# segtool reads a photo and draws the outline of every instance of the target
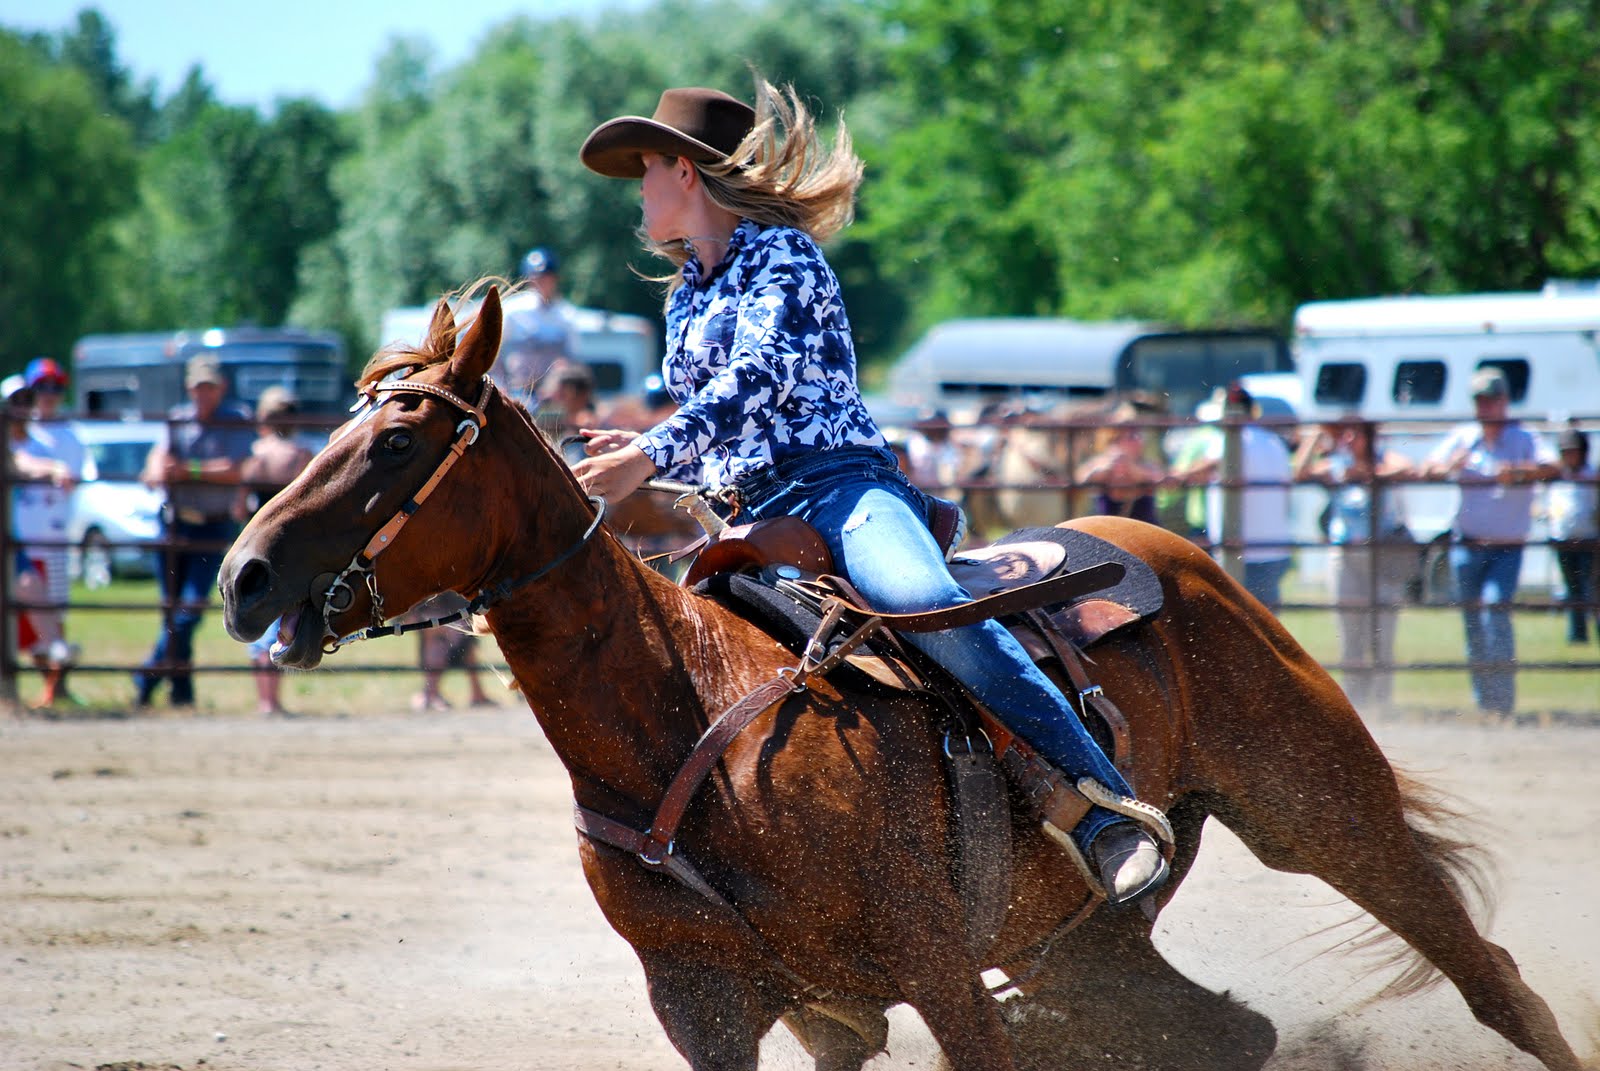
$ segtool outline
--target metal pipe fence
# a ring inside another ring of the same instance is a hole
[[[959,434],[984,443],[989,459],[948,482],[917,481],[927,490],[963,501],[973,518],[975,537],[982,540],[1009,526],[1024,526],[1013,513],[996,505],[1004,496],[1033,496],[1032,511],[1060,507],[1052,522],[1090,514],[1091,488],[1073,477],[1109,427],[1104,418],[1042,419],[956,426]],[[1193,537],[1237,575],[1238,558],[1248,549],[1277,548],[1309,565],[1330,550],[1325,540],[1301,536],[1269,544],[1253,543],[1239,527],[1237,502],[1249,488],[1327,488],[1323,481],[1301,480],[1254,482],[1244,479],[1238,458],[1239,420],[1203,425],[1191,420],[1152,416],[1121,424],[1161,435],[1193,433],[1204,426],[1220,432],[1225,442],[1220,476],[1188,482],[1169,475],[1151,489],[1181,499],[1215,489],[1234,503],[1221,540]],[[1324,611],[1358,613],[1369,618],[1421,606],[1466,612],[1492,604],[1515,615],[1565,613],[1580,607],[1592,620],[1600,605],[1593,597],[1579,606],[1529,594],[1528,587],[1511,603],[1461,603],[1439,588],[1447,567],[1441,560],[1454,543],[1447,534],[1427,538],[1415,548],[1423,598],[1384,598],[1379,589],[1376,557],[1385,551],[1378,543],[1353,549],[1373,555],[1369,589],[1357,604],[1302,598],[1281,603],[1282,612]],[[7,465],[0,474],[0,524],[7,568],[0,570],[0,615],[6,627],[6,642],[0,646],[0,697],[15,698],[19,675],[38,672],[18,655],[16,640],[17,616],[28,609],[17,598],[14,569],[19,543],[12,535],[11,506],[14,489],[25,482]],[[1473,665],[1462,659],[1383,660],[1376,643],[1360,663],[1323,660],[1329,670],[1393,672],[1464,672]],[[105,601],[90,597],[39,608],[101,613],[159,613],[166,621],[184,605],[165,595],[146,601]],[[1600,665],[1594,657],[1559,660],[1517,660],[1516,669],[1592,674]],[[342,674],[388,674],[421,667],[353,660],[348,654],[318,672]],[[1032,453],[1025,476],[1009,475],[993,462],[996,454],[1026,436]],[[165,537],[136,545],[159,558],[197,550],[225,550],[227,544],[199,544]],[[1368,482],[1372,498],[1413,488],[1449,488],[1452,481],[1411,478],[1392,480],[1374,478]],[[190,667],[195,676],[251,673],[257,668],[242,661],[197,663]],[[90,661],[73,666],[73,674],[132,674],[140,664]],[[1375,428],[1384,435],[1436,432],[1443,422],[1408,421]],[[312,435],[325,434],[338,422],[304,417],[290,421],[297,430]],[[1304,434],[1317,425],[1261,421],[1279,433]],[[1600,541],[1589,540],[1562,548],[1600,554]],[[29,540],[27,545],[65,547],[70,553],[83,550],[64,541]],[[0,434],[11,435],[14,420],[0,413]],[[1548,541],[1529,539],[1524,548],[1548,548]]]

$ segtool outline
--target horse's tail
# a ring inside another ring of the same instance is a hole
[[[1436,869],[1443,883],[1465,907],[1481,934],[1493,916],[1495,901],[1488,856],[1481,844],[1464,836],[1461,830],[1472,825],[1472,820],[1447,793],[1398,768],[1394,771],[1408,828],[1421,856]],[[1368,923],[1338,946],[1338,950],[1367,954],[1372,961],[1366,977],[1397,969],[1399,973],[1369,999],[1371,1003],[1418,994],[1436,985],[1443,977],[1437,968],[1396,934],[1364,915],[1328,927],[1335,930],[1365,917]]]

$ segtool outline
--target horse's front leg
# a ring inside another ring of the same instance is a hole
[[[756,1071],[759,1057],[759,1043],[789,1003],[787,995],[758,985],[750,975],[703,961],[694,961],[660,952],[640,952],[651,1003],[672,1044],[696,1071]]]

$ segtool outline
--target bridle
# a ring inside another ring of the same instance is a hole
[[[358,414],[331,442],[336,442],[389,399],[379,396],[406,393],[429,395],[448,402],[465,414],[455,429],[455,439],[430,476],[352,558],[349,564],[334,578],[323,595],[323,652],[330,655],[348,643],[453,623],[484,610],[522,586],[543,577],[579,552],[599,529],[605,516],[605,499],[588,496],[596,511],[593,519],[578,540],[540,568],[524,576],[485,587],[463,609],[437,619],[386,626],[383,599],[378,589],[374,567],[377,559],[477,439],[488,425],[487,406],[496,388],[492,379],[484,374],[477,404],[472,404],[443,386],[407,379],[414,369],[405,368],[365,388],[351,412]],[[356,591],[354,583],[363,583],[370,597],[372,625],[342,636],[333,628],[332,618],[354,606]]]

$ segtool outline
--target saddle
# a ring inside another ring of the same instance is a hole
[[[1001,929],[1009,897],[1011,816],[1005,781],[1052,827],[1070,830],[1092,805],[1088,798],[972,698],[943,668],[897,637],[897,633],[942,630],[996,617],[1016,635],[1036,662],[1053,665],[1072,687],[1065,689],[1079,716],[1126,779],[1131,771],[1131,739],[1122,713],[1087,676],[1081,650],[1161,612],[1161,583],[1146,563],[1097,537],[1067,528],[1024,528],[985,548],[948,556],[951,573],[975,598],[969,603],[919,614],[877,614],[843,578],[828,575],[833,563],[820,537],[804,521],[787,517],[726,530],[704,550],[684,582],[760,626],[796,654],[799,663],[745,696],[712,723],[670,785],[648,830],[643,833],[579,806],[577,828],[589,837],[631,853],[734,914],[739,914],[673,846],[673,837],[692,797],[737,734],[761,714],[805,686],[807,678],[837,672],[853,674],[856,686],[920,691],[934,696],[947,713],[945,752],[956,814],[952,847],[968,916],[968,940],[977,954],[985,953]],[[1064,834],[1061,839],[1093,889],[1099,882]],[[1069,924],[1081,922],[1096,903],[1093,899]],[[1117,799],[1093,801],[1119,810]]]

